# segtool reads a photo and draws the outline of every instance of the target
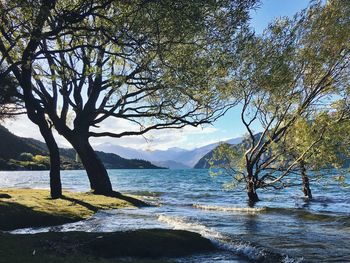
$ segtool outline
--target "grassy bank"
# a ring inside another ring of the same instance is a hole
[[[119,262],[124,259],[140,262],[151,262],[152,259],[168,257],[179,257],[201,252],[208,252],[215,249],[210,241],[202,237],[198,234],[186,231],[158,229],[150,229],[123,232],[105,233],[70,232],[64,233],[45,233],[30,235],[22,235],[0,234],[0,262],[25,262],[29,263],[34,262],[66,263],[81,262]],[[162,260],[155,262],[164,262],[163,258]]]
[[[26,189],[0,189],[0,230],[11,230],[20,228],[31,227],[52,226],[86,219],[90,217],[99,210],[114,209],[129,207],[133,207],[145,205],[142,201],[129,196],[125,196],[120,194],[115,197],[109,197],[87,193],[64,192],[62,198],[58,199],[51,199],[48,190]]]
[[[210,241],[195,233],[184,231],[160,229],[151,229],[122,232],[104,233],[70,232],[55,232],[21,235],[17,235],[0,232],[0,263],[6,262],[38,262],[65,263],[82,262],[99,263],[119,262],[123,259],[134,262],[164,262],[163,258],[187,256],[194,253],[211,251],[215,249]],[[129,196],[117,194],[113,197],[109,197],[84,193],[64,192],[64,196],[60,199],[50,199],[48,190],[22,189],[0,189],[0,230],[11,230],[26,227],[38,227],[55,225],[87,219],[100,209],[115,209],[129,207],[135,207],[145,205],[142,201]]]

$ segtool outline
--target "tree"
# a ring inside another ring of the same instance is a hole
[[[23,95],[18,89],[18,84],[14,77],[9,76],[9,70],[5,71],[1,71],[0,74],[0,120],[20,115],[26,113],[26,111],[23,99]],[[60,178],[60,163],[59,150],[57,145],[52,134],[51,127],[45,120],[45,116],[41,114],[42,123],[41,128],[41,133],[46,135],[44,137],[49,149],[51,162],[50,169],[50,190],[52,198],[57,198],[61,196],[62,192]],[[36,114],[39,115],[39,112]]]
[[[205,1],[196,0],[188,1],[115,1],[110,0],[96,1],[13,1],[1,4],[2,25],[1,26],[0,51],[5,59],[9,71],[16,77],[22,89],[29,118],[41,128],[43,135],[47,135],[47,119],[54,126],[56,130],[70,142],[77,152],[87,172],[91,187],[97,194],[111,194],[112,187],[105,168],[88,142],[90,137],[109,136],[119,138],[123,136],[141,135],[151,130],[170,128],[179,128],[189,125],[196,126],[211,122],[224,113],[228,105],[218,91],[226,86],[227,71],[219,60],[235,39],[236,31],[246,23],[249,9],[255,4],[256,0],[244,1],[237,0]],[[122,120],[135,125],[134,130],[116,131],[97,131],[98,125],[111,118]],[[73,116],[72,126],[68,121],[68,115]]]
[[[290,178],[298,172],[302,174],[307,195],[311,196],[305,169],[307,160],[315,160],[315,157],[322,157],[322,162],[328,159],[320,153],[315,156],[315,150],[325,138],[326,129],[339,121],[325,122],[318,118],[322,116],[331,116],[332,106],[342,92],[347,89],[349,84],[350,42],[349,28],[350,24],[350,8],[342,1],[328,1],[327,4],[315,3],[292,19],[282,18],[269,25],[263,36],[248,35],[249,43],[240,48],[241,52],[238,62],[240,66],[236,67],[233,59],[232,84],[226,94],[240,99],[241,109],[241,119],[248,132],[245,142],[239,147],[231,147],[224,145],[219,148],[215,157],[225,159],[224,166],[237,183],[244,182],[250,203],[254,203],[259,200],[256,190],[260,188],[274,188],[279,189],[296,184],[297,178]],[[307,140],[303,140],[303,146],[295,150],[297,140],[294,136],[305,128],[300,126],[301,123],[308,124],[316,120],[319,126],[317,133],[308,133]],[[255,133],[254,128],[263,130],[259,133]],[[343,119],[342,113],[339,120]],[[325,111],[329,113],[320,114]]]
[[[15,78],[9,74],[11,70],[7,69],[8,70],[0,70],[0,120],[20,115],[26,113],[25,107],[23,99],[23,94],[19,90],[19,85]],[[60,163],[59,150],[57,145],[52,134],[51,128],[49,124],[44,121],[42,121],[43,124],[41,130],[45,132],[44,140],[48,143],[48,147],[50,154],[50,158],[51,162],[50,169],[50,192],[52,198],[57,198],[61,196],[62,192],[60,178]],[[2,67],[5,60],[2,58],[0,65]],[[44,120],[45,116],[43,114],[42,119]]]
[[[4,70],[0,70],[0,121],[6,118],[10,118],[24,113],[23,110],[23,104],[19,97],[17,96],[19,95],[18,90],[17,91],[18,86],[15,80],[7,75],[6,76]]]
[[[19,156],[19,160],[24,161],[33,161],[34,156],[30,153],[24,152]]]
[[[62,191],[60,175],[60,159],[58,147],[52,133],[52,125],[48,123],[46,117],[39,100],[31,93],[32,87],[31,78],[32,80],[32,69],[33,53],[37,46],[39,41],[39,35],[42,27],[45,20],[42,20],[52,7],[55,1],[43,1],[41,6],[38,7],[39,3],[35,2],[20,2],[13,1],[9,8],[13,11],[12,15],[17,17],[20,21],[16,20],[21,24],[27,17],[35,25],[23,31],[17,31],[18,24],[13,20],[9,19],[6,12],[10,10],[5,6],[9,3],[0,2],[1,28],[0,52],[2,53],[1,66],[5,69],[4,76],[10,76],[15,78],[22,90],[21,97],[25,104],[27,115],[32,122],[38,125],[41,133],[48,147],[50,154],[50,192],[52,198],[57,198],[62,195]],[[37,12],[29,13],[31,5],[35,7]],[[27,16],[37,16],[30,18]],[[22,51],[21,54],[16,52]]]
[[[325,176],[324,169],[338,169],[344,167],[349,157],[350,138],[349,129],[349,119],[344,116],[340,111],[334,111],[324,110],[311,117],[308,115],[308,119],[302,118],[298,119],[286,135],[284,142],[275,145],[276,156],[278,156],[278,165],[280,170],[287,170],[292,163],[297,164],[290,170],[289,174],[293,173],[293,176],[301,177],[302,190],[305,198],[312,199],[312,192],[310,186],[310,181],[318,181]],[[289,177],[289,182],[284,187],[291,185],[299,185]],[[311,179],[307,172],[311,170],[313,173]]]

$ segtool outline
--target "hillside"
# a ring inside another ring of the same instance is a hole
[[[166,150],[160,150],[148,151],[135,149],[112,144],[113,143],[106,143],[95,146],[97,150],[101,151],[114,153],[118,155],[128,159],[132,158],[141,159],[147,160],[155,164],[172,169],[186,169],[191,168],[206,154],[217,147],[219,145],[219,141],[215,143],[209,144],[204,146],[189,150],[176,147],[170,148]],[[226,141],[226,142],[234,145],[242,142],[242,138],[240,137]]]
[[[195,164],[194,169],[209,169],[210,167],[209,160],[212,158],[213,154],[213,153],[215,149],[206,154]]]
[[[206,169],[210,168],[209,160],[211,160],[213,156],[215,150],[218,146],[217,144],[217,146],[206,154],[201,158],[199,160],[194,166],[193,168],[198,169]],[[230,140],[225,142],[231,145],[231,147],[240,147],[247,148],[247,141],[242,138],[241,139],[240,141],[236,141]],[[212,164],[217,165],[224,163],[221,161],[217,161],[217,160]],[[258,133],[254,135],[257,139],[260,138],[261,134],[262,133]]]
[[[25,138],[19,137],[13,134],[4,127],[0,125],[0,170],[44,170],[49,169],[48,156],[48,151],[45,143],[31,138]],[[97,154],[108,169],[157,169],[162,168],[150,163],[152,162],[136,159],[126,159],[112,153],[98,152]],[[76,153],[74,149],[68,148],[60,148],[61,160],[61,169],[84,169],[81,163],[75,161]],[[23,153],[28,153],[28,156],[23,156]],[[30,159],[22,159],[25,157]]]

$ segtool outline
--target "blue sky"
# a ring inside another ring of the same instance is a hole
[[[140,148],[152,150],[157,149],[166,149],[172,147],[178,147],[190,149],[219,141],[223,141],[232,138],[243,136],[246,132],[243,125],[240,120],[240,114],[239,107],[235,107],[229,111],[212,125],[200,128],[187,127],[181,131],[177,130],[164,130],[157,132],[150,133],[143,137],[125,137],[120,139],[102,138],[91,140],[92,145],[104,143],[111,143],[134,148]],[[310,2],[306,0],[263,0],[259,8],[251,12],[251,26],[257,33],[261,33],[268,24],[275,19],[282,16],[292,16],[297,12],[307,7]],[[33,124],[24,116],[15,120],[6,122],[5,126],[11,130],[14,134],[25,137],[29,137],[42,140],[37,127]],[[57,133],[55,136],[60,146],[69,147],[69,144],[60,136]],[[108,128],[117,128],[124,123],[110,123]],[[259,131],[258,126],[255,131]]]
[[[279,17],[284,16],[289,16],[291,17],[296,13],[307,7],[310,2],[306,0],[263,0],[259,8],[251,12],[251,26],[258,34],[263,32],[264,28],[266,28],[270,22]],[[245,128],[240,120],[240,111],[239,107],[235,107],[228,112],[213,124],[212,133],[197,134],[188,136],[188,141],[189,145],[195,144],[199,145],[201,141],[213,142],[243,136],[246,132]],[[255,127],[256,131],[258,131],[259,127]]]

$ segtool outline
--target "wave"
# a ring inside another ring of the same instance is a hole
[[[167,224],[175,229],[182,230],[186,230],[198,233],[208,238],[223,238],[223,237],[220,233],[205,226],[196,222],[190,222],[183,217],[178,217],[163,215],[159,215],[158,218],[159,221]]]
[[[210,205],[193,204],[192,207],[199,209],[211,211],[218,211],[236,213],[245,213],[249,214],[266,213],[276,213],[288,215],[293,215],[303,220],[325,222],[337,222],[345,227],[350,227],[350,217],[348,216],[338,215],[326,213],[319,213],[298,208],[283,208],[261,207],[257,208],[245,207],[230,207]]]
[[[164,194],[163,192],[151,191],[131,191],[129,192],[126,193],[128,194],[140,196],[151,197],[158,197],[162,195],[163,194]]]
[[[194,204],[192,206],[195,208],[204,210],[215,211],[231,212],[246,213],[250,213],[254,214],[257,213],[264,212],[268,209],[265,207],[254,208],[250,207],[230,207],[206,205]]]
[[[237,255],[242,256],[251,260],[264,262],[267,258],[271,259],[271,255],[274,254],[266,251],[266,250],[256,247],[249,242],[238,240],[234,240],[230,237],[216,231],[204,225],[197,222],[190,222],[187,218],[183,217],[178,217],[163,215],[159,215],[158,219],[159,221],[167,224],[175,229],[184,230],[190,231],[198,233],[212,241],[215,246],[219,249],[226,250],[232,252]],[[273,262],[284,262],[282,256],[278,255],[279,259]]]

